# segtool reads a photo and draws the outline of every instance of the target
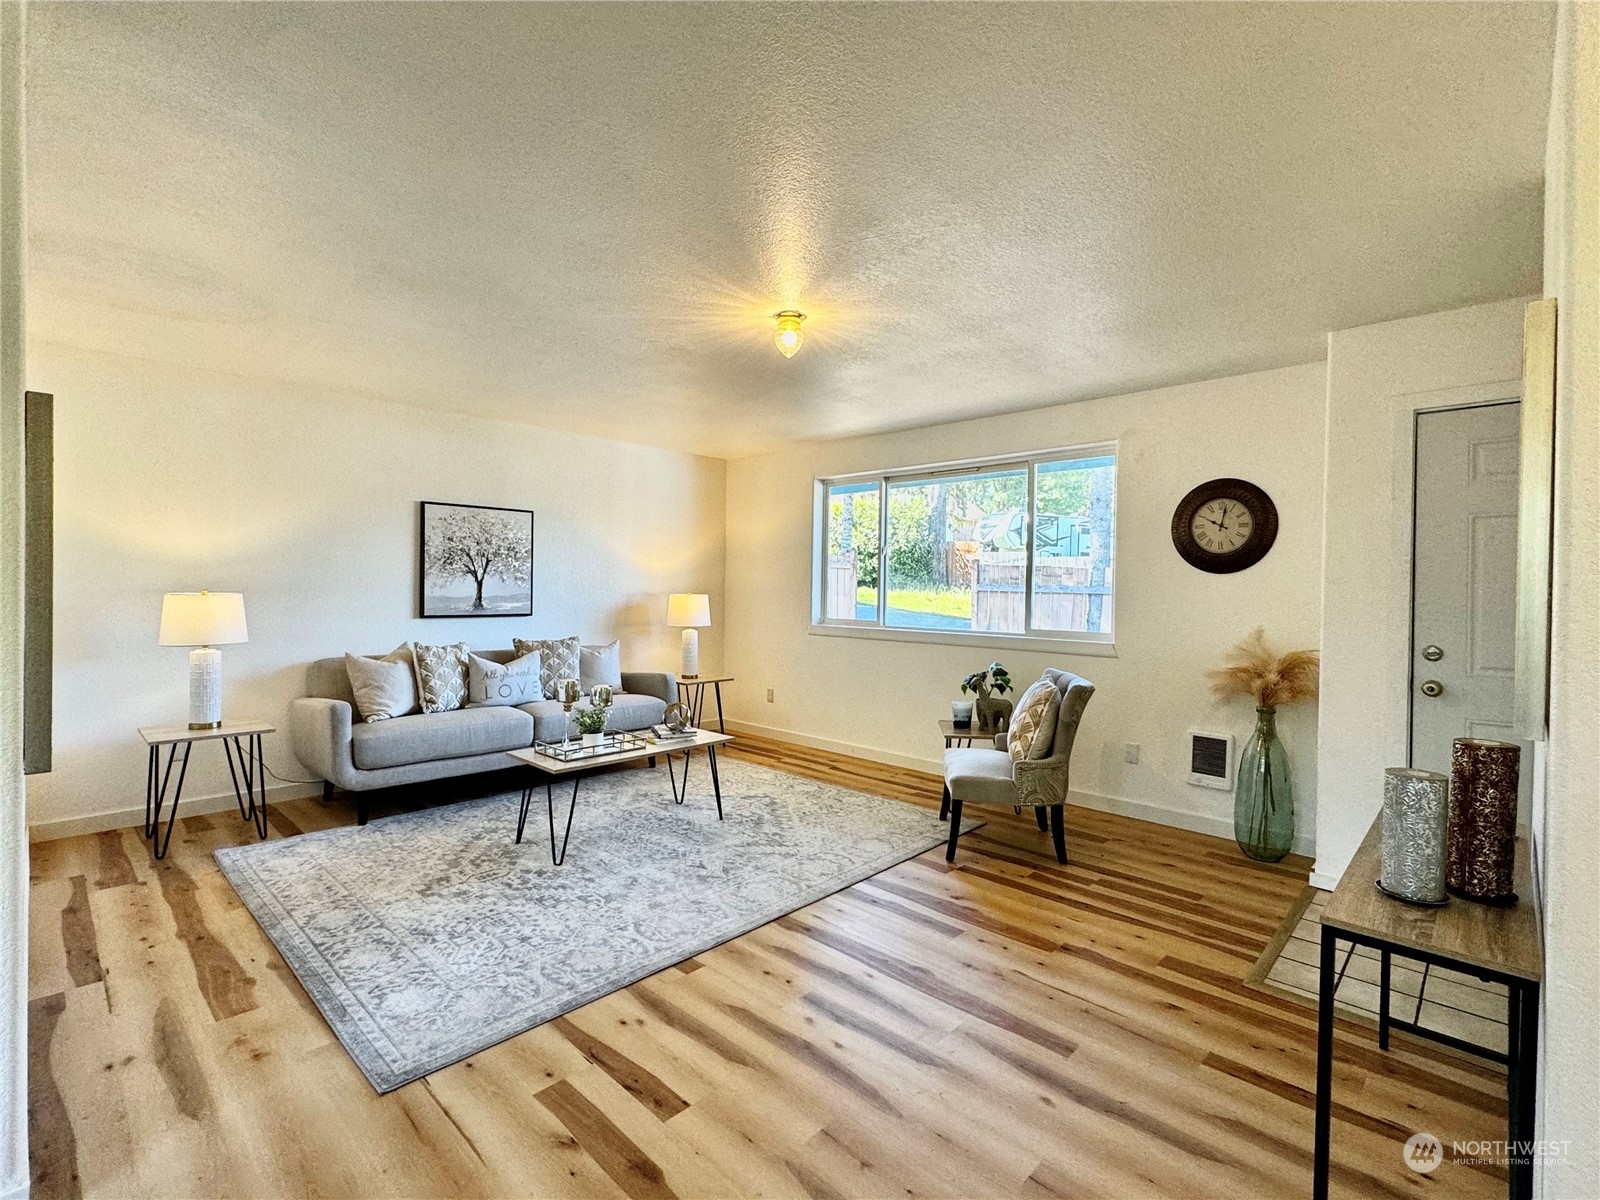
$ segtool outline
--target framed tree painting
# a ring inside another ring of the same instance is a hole
[[[455,617],[526,616],[532,615],[533,511],[425,501],[421,503],[420,614],[424,618]]]

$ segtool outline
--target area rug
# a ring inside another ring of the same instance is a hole
[[[687,803],[673,804],[665,767],[593,775],[582,782],[564,866],[552,866],[544,788],[537,788],[523,843],[514,844],[519,792],[216,852],[226,875],[375,1089],[388,1092],[939,845],[949,832],[933,811],[725,758],[720,762],[724,820],[718,821],[703,758],[697,755]],[[572,785],[555,783],[559,835]]]

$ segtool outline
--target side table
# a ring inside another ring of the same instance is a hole
[[[957,727],[951,719],[939,720],[939,725],[944,737],[945,749],[959,744],[969,748],[975,740],[992,745],[994,737],[1002,731],[998,728],[981,727],[975,724],[964,727]]]
[[[720,685],[725,682],[732,682],[734,677],[680,676],[677,681],[680,698],[690,710],[692,724],[699,728],[704,707],[707,686],[713,688],[717,708],[718,732],[725,733],[720,690]]]
[[[165,858],[175,823],[180,796],[192,748],[196,742],[222,740],[241,818],[254,823],[260,840],[267,839],[266,775],[262,745],[262,735],[275,732],[275,726],[256,721],[224,721],[218,728],[195,730],[184,725],[141,727],[138,732],[148,749],[144,836],[151,840],[155,858]],[[171,809],[164,836],[159,827],[175,760],[179,768],[171,797]],[[164,769],[160,762],[162,746],[168,750]]]

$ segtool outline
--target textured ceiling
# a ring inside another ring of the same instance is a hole
[[[731,456],[797,440],[931,423],[1317,359],[1327,330],[1539,290],[1541,182],[1553,23],[1549,6],[1517,4],[1057,5],[48,4],[29,11],[30,337]],[[770,313],[792,305],[809,313],[804,349],[787,361],[772,347]]]

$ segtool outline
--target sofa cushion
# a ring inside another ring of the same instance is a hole
[[[542,696],[541,659],[536,653],[515,659],[508,663],[500,663],[472,654],[468,654],[468,694],[467,703],[468,707],[513,706],[538,700]]]
[[[597,685],[609,686],[614,692],[622,690],[622,675],[620,663],[620,641],[615,640],[605,645],[580,646],[580,667],[578,676],[583,693],[590,694]]]
[[[660,722],[665,712],[666,702],[656,697],[620,692],[615,694],[606,728],[613,731],[638,731]],[[534,739],[538,741],[560,741],[565,730],[576,735],[575,725],[568,728],[562,706],[558,701],[547,700],[521,705],[520,710],[532,717],[534,724]]]
[[[356,766],[365,771],[442,759],[462,757],[529,747],[534,737],[534,720],[529,714],[515,707],[462,708],[446,712],[399,717],[373,724],[361,724],[352,728],[352,755]]]
[[[356,708],[364,721],[373,722],[409,715],[420,712],[413,653],[409,641],[380,659],[345,654],[345,665]]]
[[[556,681],[567,678],[578,680],[580,676],[580,645],[578,637],[572,636],[567,638],[532,640],[513,638],[513,648],[516,655],[523,656],[538,651],[541,655],[541,673],[544,697],[548,699],[556,697]]]
[[[1007,747],[1012,760],[1041,759],[1049,756],[1060,706],[1060,693],[1052,681],[1042,678],[1029,686],[1020,699],[1010,724],[1007,741]]]
[[[467,702],[468,679],[467,662],[469,651],[465,643],[438,645],[414,643],[413,648],[421,707],[425,715],[461,709]]]

